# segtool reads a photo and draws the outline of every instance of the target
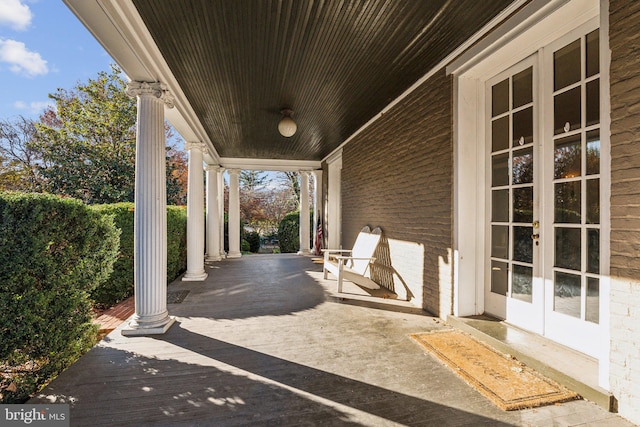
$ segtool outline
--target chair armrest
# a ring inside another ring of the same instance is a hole
[[[320,250],[324,253],[349,253],[353,251],[349,249],[348,249],[322,249]]]

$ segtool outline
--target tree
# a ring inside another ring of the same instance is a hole
[[[178,150],[174,147],[171,146],[167,148],[167,162],[166,166],[167,184],[167,204],[178,205],[183,206],[187,204],[188,172],[188,162],[186,154],[182,151]]]
[[[246,170],[242,170],[239,175],[239,182],[241,189],[247,192],[254,192],[262,190],[270,181],[265,175],[263,171]]]
[[[289,213],[296,210],[298,206],[297,202],[293,196],[290,188],[273,189],[267,196],[267,200],[265,204],[265,217],[268,218],[268,228],[270,232],[276,232],[280,223],[285,216]]]
[[[240,191],[240,214],[242,223],[247,225],[258,231],[260,233],[264,227],[263,226],[266,219],[264,205],[264,199],[260,193],[253,191],[245,191]]]
[[[135,184],[135,141],[136,101],[125,94],[126,83],[119,68],[113,65],[110,72],[100,72],[96,79],[89,79],[87,83],[80,83],[71,90],[60,89],[49,95],[56,103],[56,108],[50,108],[40,117],[35,144],[42,156],[39,172],[45,180],[45,189],[51,193],[76,197],[89,204],[133,201]],[[183,203],[186,198],[186,180],[183,175],[186,163],[184,155],[170,145],[167,151],[167,181],[168,185],[167,198],[170,203]],[[167,126],[166,137],[172,137],[170,130]]]
[[[293,196],[298,201],[300,197],[300,186],[298,178],[299,174],[296,172],[281,172],[280,180],[286,187],[290,188]]]
[[[42,179],[38,171],[38,165],[42,156],[33,144],[36,128],[33,120],[21,116],[14,121],[0,120],[0,190],[7,190],[29,192],[35,192],[42,186]]]

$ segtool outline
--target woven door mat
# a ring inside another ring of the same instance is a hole
[[[466,381],[500,408],[508,411],[554,404],[580,398],[577,394],[554,382],[528,367],[511,356],[500,353],[463,332],[456,330],[446,330],[426,333],[410,334],[412,338]]]

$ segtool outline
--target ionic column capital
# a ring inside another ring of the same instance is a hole
[[[148,96],[157,98],[163,102],[168,108],[174,108],[174,98],[164,83],[156,82],[150,82],[132,81],[127,84],[126,91],[127,95],[131,97],[141,97]]]
[[[217,172],[222,170],[223,168],[219,165],[210,164],[206,164],[205,169],[205,171],[210,172]]]
[[[198,150],[204,153],[204,152],[206,148],[206,144],[201,142],[193,142],[185,141],[184,146],[186,151],[197,150]]]
[[[226,169],[230,175],[239,175],[241,169],[231,168],[233,169]]]

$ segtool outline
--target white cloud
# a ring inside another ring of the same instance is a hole
[[[17,74],[22,74],[31,77],[48,74],[49,70],[47,65],[47,61],[42,58],[39,53],[30,51],[26,47],[24,43],[9,39],[0,39],[0,62],[4,62],[9,64],[11,71]]]
[[[31,23],[32,15],[31,11],[27,5],[22,3],[21,0],[0,0],[0,25],[7,25],[16,30],[26,30]]]
[[[55,107],[55,103],[51,99],[46,101],[35,101],[28,103],[22,101],[18,101],[14,102],[14,108],[20,110],[24,110],[31,114],[39,114],[44,112],[46,108],[51,107]]]

